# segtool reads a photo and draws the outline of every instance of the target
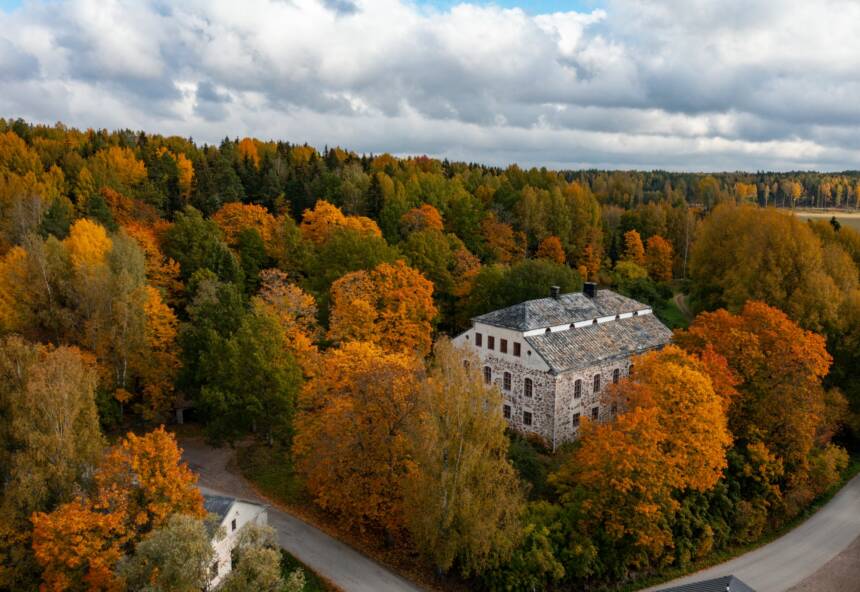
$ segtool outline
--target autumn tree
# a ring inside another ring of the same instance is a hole
[[[509,224],[497,220],[495,214],[490,214],[482,220],[481,225],[482,235],[486,244],[487,253],[491,260],[503,263],[512,263],[525,257],[525,235],[521,232],[517,231]]]
[[[672,278],[673,260],[673,252],[671,244],[662,237],[658,235],[654,235],[648,239],[646,244],[645,265],[650,276],[656,281],[670,281]]]
[[[820,239],[803,223],[796,218],[775,210],[724,205],[715,209],[704,221],[693,246],[690,264],[693,302],[705,311],[725,307],[737,312],[749,300],[760,300],[779,308],[807,329],[819,331],[838,325],[840,308],[847,295],[835,277],[836,271],[826,266]],[[846,262],[838,267],[844,271],[846,264],[856,282],[857,268]]]
[[[436,208],[428,204],[422,204],[421,206],[411,209],[402,215],[400,222],[402,236],[409,237],[410,233],[427,230],[434,230],[443,231],[443,225],[442,216]]]
[[[328,338],[338,343],[353,341],[366,341],[374,343],[389,351],[407,351],[425,355],[430,352],[432,323],[437,312],[432,300],[433,284],[416,271],[399,260],[392,265],[384,263],[369,271],[360,271],[347,274],[332,285],[332,306]]]
[[[299,287],[290,283],[286,274],[278,269],[268,269],[261,272],[261,285],[259,294],[253,301],[255,307],[265,307],[275,316],[284,332],[288,350],[292,353],[301,367],[305,377],[310,377],[318,371],[319,353],[316,343],[320,337],[320,328],[317,323],[317,307],[314,298]]]
[[[180,513],[200,517],[204,515],[202,495],[196,485],[197,477],[181,459],[181,452],[173,435],[161,427],[142,436],[130,433],[106,453],[95,474],[96,494],[92,497],[97,508],[122,511],[125,515],[125,527],[129,537],[134,540],[163,525],[172,513]]]
[[[536,255],[537,258],[544,258],[559,264],[564,264],[566,261],[566,256],[561,242],[559,238],[555,236],[548,236],[542,240],[537,250]]]
[[[622,260],[637,264],[644,267],[646,263],[644,247],[639,233],[635,230],[629,230],[624,235],[624,248]]]
[[[123,588],[122,582],[112,571],[122,555],[122,545],[126,541],[125,514],[120,511],[108,512],[98,509],[80,498],[60,506],[51,513],[36,513],[33,517],[33,552],[42,569],[43,589],[57,592],[69,590],[90,590],[100,592],[120,592]]]
[[[572,549],[579,576],[591,574],[604,578],[610,577],[623,578],[632,570],[641,570],[670,563],[672,542],[671,520],[679,505],[672,495],[673,480],[666,468],[663,451],[668,437],[659,420],[660,410],[656,407],[640,407],[621,414],[613,422],[602,424],[585,421],[580,430],[581,445],[551,478],[558,491],[562,504],[571,507],[580,544]]]
[[[419,548],[441,571],[446,572],[456,563],[463,575],[480,573],[493,563],[506,560],[517,541],[520,517],[523,510],[523,496],[515,471],[507,459],[506,422],[500,412],[502,401],[499,389],[487,389],[478,371],[478,358],[455,348],[448,339],[442,339],[435,345],[433,366],[419,391],[419,404],[415,430],[411,434],[413,464],[404,485],[404,509],[407,527]],[[465,368],[464,359],[472,362]]]
[[[320,199],[312,210],[305,210],[300,227],[303,237],[313,243],[318,245],[326,242],[333,231],[339,228],[346,228],[358,231],[365,234],[381,237],[381,232],[375,222],[369,218],[358,216],[345,216],[338,207]]]
[[[256,229],[265,244],[268,253],[274,253],[277,246],[275,242],[277,221],[268,211],[265,207],[253,204],[244,204],[233,202],[224,205],[210,217],[221,229],[228,244],[234,247],[238,244],[240,233],[250,228]]]
[[[17,337],[7,337],[0,344],[0,442],[0,507],[5,518],[0,525],[0,588],[26,588],[33,573],[32,557],[28,554],[31,529],[30,516],[32,512],[46,511],[71,500],[76,491],[87,486],[104,444],[99,426],[94,393],[97,379],[94,359],[75,348],[32,345]]]
[[[710,349],[727,359],[729,367],[739,380],[737,389],[740,393],[729,408],[729,425],[736,438],[754,442],[761,441],[784,461],[792,487],[801,484],[806,478],[810,454],[815,444],[817,432],[825,416],[825,393],[821,383],[831,364],[831,358],[826,349],[824,337],[801,328],[782,312],[761,302],[753,301],[745,304],[738,315],[724,310],[700,314],[687,330],[676,334],[676,341],[687,350],[700,354]]]
[[[219,226],[211,220],[205,220],[199,210],[189,207],[177,214],[174,224],[164,232],[163,247],[165,254],[179,263],[183,280],[187,281],[199,269],[208,269],[225,281],[240,283],[243,278],[239,263],[222,238],[222,233]]]
[[[347,527],[378,528],[397,533],[403,526],[401,484],[411,464],[407,428],[417,406],[417,391],[422,370],[420,361],[411,354],[386,352],[374,344],[365,342],[350,342],[325,354],[322,372],[305,386],[301,395],[293,449],[297,468],[306,481],[307,487],[316,504],[335,515]]]

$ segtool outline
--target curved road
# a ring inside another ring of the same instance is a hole
[[[729,561],[688,576],[647,589],[653,591],[728,575],[735,575],[758,592],[785,592],[813,574],[848,547],[860,534],[860,474],[848,482],[834,498],[802,524],[773,542]]]
[[[297,558],[345,592],[421,592],[422,589],[348,546],[305,522],[274,507],[268,506],[268,523],[276,529],[281,546]],[[234,455],[230,448],[211,448],[198,439],[181,439],[180,444],[183,449],[183,458],[198,475],[200,487],[204,492],[242,498],[267,504],[266,500],[255,494],[244,479],[229,468]]]

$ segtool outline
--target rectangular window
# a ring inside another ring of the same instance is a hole
[[[612,415],[616,415],[617,413],[617,403],[612,403],[611,407],[611,411]]]
[[[231,521],[231,530],[234,531],[236,530],[237,526],[236,518]]]
[[[501,339],[500,342],[500,352],[506,354],[508,350],[508,341],[505,339]]]
[[[509,391],[511,390],[511,374],[508,372],[504,372],[503,377],[503,386],[504,390]]]
[[[527,426],[531,426],[532,424],[532,413],[524,410],[523,415],[523,424]]]
[[[533,397],[533,380],[527,377],[524,381],[524,396],[529,397]]]
[[[484,380],[486,384],[490,384],[492,380],[492,371],[490,367],[489,366],[485,366],[483,370],[484,378]]]
[[[593,407],[592,410],[592,420],[598,420],[599,416],[599,407]]]
[[[516,358],[521,356],[521,344],[518,342],[514,342],[513,345],[513,354]]]
[[[572,419],[572,425],[574,428],[578,428],[580,424],[580,413],[574,413]]]
[[[595,393],[600,391],[601,378],[599,374],[595,374],[593,378],[593,390]]]
[[[505,419],[510,419],[511,415],[511,408],[509,405],[505,404],[503,406],[503,415]]]
[[[482,347],[482,334],[476,332],[475,335],[475,343],[476,347]]]
[[[581,396],[582,392],[582,381],[579,379],[577,379],[574,384],[574,398],[578,400]]]
[[[494,350],[495,345],[495,341],[494,336],[489,336],[488,334],[487,341],[487,346],[489,350]]]

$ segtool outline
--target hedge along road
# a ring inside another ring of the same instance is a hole
[[[376,562],[300,519],[271,506],[267,510],[269,524],[277,530],[279,542],[284,549],[345,592],[419,592],[423,589],[399,576]],[[198,476],[202,492],[241,498],[266,504],[267,500],[258,496],[242,477],[229,469],[228,464],[234,456],[230,448],[211,448],[198,439],[182,439],[183,458]]]
[[[726,562],[687,576],[650,588],[646,592],[656,591],[666,588],[734,574],[757,592],[784,592],[813,574],[845,549],[860,536],[860,474],[852,479],[824,506],[803,523],[783,536],[768,544]]]

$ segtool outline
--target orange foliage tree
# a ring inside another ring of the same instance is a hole
[[[400,222],[402,231],[404,235],[414,232],[424,230],[443,230],[443,223],[441,215],[437,209],[431,205],[423,203],[420,207],[411,209],[402,215]]]
[[[407,421],[415,412],[422,365],[416,357],[403,353],[388,353],[369,342],[352,342],[326,352],[320,374],[306,384],[301,396],[293,449],[299,471],[305,478],[308,489],[318,506],[335,514],[347,527],[376,528],[396,531],[403,527],[401,482],[409,467],[409,441],[406,433]]]
[[[399,260],[393,264],[383,263],[370,271],[363,270],[347,274],[334,283],[331,290],[332,298],[329,338],[336,342],[359,341],[370,341],[389,351],[402,351],[415,352],[422,356],[430,352],[432,323],[437,313],[433,300],[433,284],[420,273]]]
[[[536,258],[544,258],[563,265],[566,261],[566,257],[560,238],[552,235],[543,239],[539,245],[536,254]]]
[[[621,381],[609,396],[631,409],[642,408],[657,408],[657,418],[666,434],[662,447],[667,475],[672,477],[674,487],[707,492],[719,479],[726,464],[726,452],[732,441],[728,428],[726,413],[735,390],[719,392],[714,388],[709,364],[671,344],[660,351],[647,353],[634,359],[635,371],[632,377]]]
[[[144,253],[146,266],[146,277],[150,284],[163,291],[168,301],[175,304],[183,288],[180,278],[180,266],[175,260],[164,255],[160,248],[155,229],[137,222],[129,222],[122,227],[128,235],[135,239]]]
[[[525,234],[516,230],[509,224],[498,221],[493,212],[482,220],[481,227],[483,237],[487,244],[487,248],[494,260],[503,263],[510,263],[522,259],[525,255]]]
[[[795,480],[805,478],[809,456],[815,442],[816,432],[823,424],[825,413],[825,395],[821,382],[832,362],[823,337],[803,329],[779,310],[759,301],[749,301],[737,316],[722,309],[715,312],[700,314],[687,330],[676,333],[676,342],[689,351],[701,354],[709,349],[724,357],[739,380],[737,388],[740,393],[729,409],[729,424],[735,436],[751,441],[762,441],[786,463],[786,469],[795,475]]]
[[[275,269],[261,271],[261,285],[259,293],[253,300],[256,305],[262,306],[272,312],[283,328],[289,349],[301,367],[305,377],[310,378],[319,370],[319,352],[315,343],[319,337],[320,331],[316,321],[317,307],[313,297],[294,284],[289,283],[288,276],[282,271]]]
[[[673,254],[672,245],[665,239],[657,234],[648,239],[646,244],[645,263],[649,274],[655,281],[670,281],[672,277]]]
[[[124,549],[132,547],[149,532],[162,526],[171,514],[178,513],[201,517],[205,516],[201,494],[196,485],[196,476],[181,460],[181,453],[173,435],[161,428],[139,437],[131,433],[105,454],[95,474],[95,493],[90,497],[82,497],[61,506],[51,513],[36,513],[31,517],[34,525],[33,545],[34,553],[42,568],[46,589],[58,591],[77,588],[76,583],[85,584],[89,589],[110,591],[123,589],[113,575],[113,570]]]
[[[624,250],[622,258],[623,260],[632,262],[643,267],[646,263],[645,252],[640,234],[635,230],[630,230],[624,234]]]
[[[342,228],[350,228],[376,236],[381,238],[382,234],[376,223],[369,218],[358,216],[345,216],[340,209],[328,202],[321,200],[316,203],[314,208],[304,212],[300,228],[303,238],[317,245],[324,243],[335,229]]]
[[[663,451],[668,437],[659,420],[659,410],[655,407],[639,407],[621,415],[613,422],[602,424],[585,421],[581,429],[581,445],[574,454],[550,479],[559,492],[563,504],[580,504],[582,517],[577,526],[582,530],[580,541],[573,551],[585,559],[597,553],[591,535],[600,531],[615,551],[613,559],[621,564],[618,568],[643,569],[655,564],[668,563],[672,544],[671,519],[679,504],[672,496],[672,480],[668,478]]]
[[[84,590],[111,592],[123,590],[122,582],[112,572],[122,555],[122,546],[126,539],[122,512],[104,512],[79,499],[62,505],[50,514],[38,513],[33,516],[34,527],[32,544],[36,559],[42,568],[43,585],[39,589],[45,592],[63,592],[69,590]]]
[[[242,231],[253,227],[259,232],[268,252],[272,255],[274,247],[273,240],[276,234],[277,221],[264,206],[253,204],[244,204],[237,202],[232,202],[223,205],[219,210],[212,215],[212,220],[216,222],[224,233],[228,244],[235,246]]]

